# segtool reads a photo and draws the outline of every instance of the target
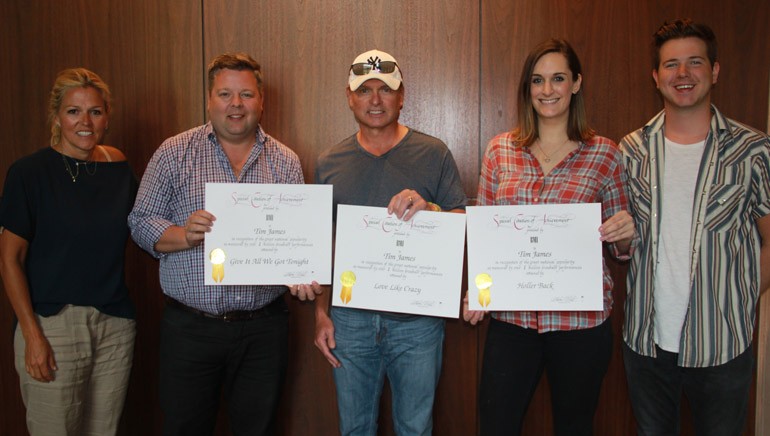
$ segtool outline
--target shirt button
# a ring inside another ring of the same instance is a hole
[[[534,198],[534,202],[539,202],[539,198]]]

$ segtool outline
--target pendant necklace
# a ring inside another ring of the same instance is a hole
[[[63,153],[61,153],[62,159],[66,170],[72,180],[73,183],[75,183],[79,175],[79,169],[81,165],[84,166],[86,174],[92,176],[95,174],[97,166],[97,161],[92,161],[80,162],[74,159],[75,163],[75,170],[73,171],[69,163],[67,156]],[[93,169],[89,170],[89,163],[93,163]]]
[[[551,161],[551,156],[554,156],[560,150],[569,142],[569,138],[566,139],[568,140],[566,140],[549,155],[545,153],[545,152],[540,144],[540,140],[538,139],[536,143],[537,146],[540,151],[543,155],[546,163],[550,163]]]

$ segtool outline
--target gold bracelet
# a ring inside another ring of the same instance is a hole
[[[442,208],[438,205],[434,203],[430,202],[427,202],[429,210],[436,212],[441,212],[442,210]]]

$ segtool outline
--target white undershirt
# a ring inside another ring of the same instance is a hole
[[[662,187],[662,199],[660,233],[658,248],[658,262],[656,270],[654,294],[654,338],[657,345],[666,351],[679,353],[680,337],[690,298],[690,241],[694,194],[700,164],[706,141],[686,145],[678,144],[666,139],[665,146],[665,166]]]

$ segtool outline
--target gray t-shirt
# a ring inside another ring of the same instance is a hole
[[[355,134],[322,153],[318,158],[315,177],[316,184],[333,184],[334,214],[336,220],[336,208],[338,204],[386,207],[393,196],[405,189],[414,189],[427,201],[435,203],[445,210],[464,209],[467,201],[461,182],[456,164],[447,146],[438,139],[411,129],[394,148],[380,156],[372,155],[362,148],[358,142]]]
[[[318,159],[315,176],[315,183],[333,185],[333,206],[335,222],[337,205],[342,204],[381,207],[387,207],[392,197],[406,188],[416,190],[426,201],[437,203],[443,210],[464,209],[467,201],[461,182],[456,164],[447,146],[437,138],[410,129],[404,138],[393,148],[381,156],[375,156],[363,149],[358,142],[355,134],[322,153]],[[384,315],[401,319],[415,316],[411,315],[379,312]]]

